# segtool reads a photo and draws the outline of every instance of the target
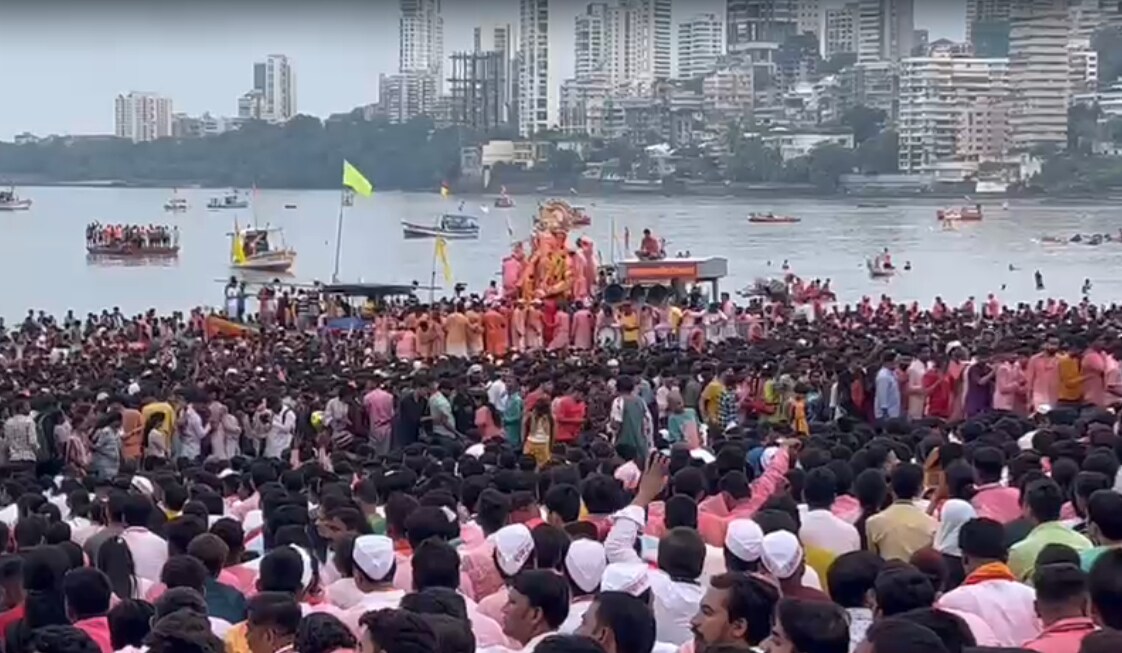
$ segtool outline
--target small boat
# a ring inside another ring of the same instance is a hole
[[[882,209],[890,207],[885,203],[859,203],[856,208],[871,209]]]
[[[572,206],[572,212],[573,216],[572,221],[572,226],[579,227],[586,227],[591,225],[591,216],[583,206]]]
[[[296,252],[285,245],[282,230],[278,228],[248,228],[239,231],[235,224],[235,231],[230,234],[232,240],[231,267],[240,270],[270,272],[287,272],[295,264]],[[276,249],[270,241],[270,233],[280,234],[281,246]]]
[[[495,208],[515,208],[515,201],[508,195],[505,187],[503,187],[500,192],[500,196],[495,199],[494,204]]]
[[[789,216],[777,216],[771,213],[765,214],[761,214],[751,213],[748,218],[748,223],[763,224],[791,224],[801,222],[800,218]]]
[[[972,207],[963,207],[947,209],[941,209],[937,211],[937,219],[941,221],[981,221],[983,218],[983,212],[980,204]]]
[[[101,244],[89,243],[87,247],[87,254],[92,257],[117,258],[164,258],[177,257],[179,252],[179,246],[175,245],[163,247],[138,246],[133,243]]]
[[[287,210],[292,210],[297,209],[297,205],[295,204],[285,204],[284,207]]]
[[[236,190],[221,197],[214,197],[209,200],[207,206],[208,210],[218,210],[241,209],[248,208],[249,204],[247,200],[243,199]]]
[[[895,268],[891,267],[885,267],[879,258],[866,259],[866,264],[869,274],[873,278],[889,278],[895,276],[896,272]]]
[[[188,204],[186,199],[174,196],[165,203],[163,207],[166,212],[171,212],[176,213],[188,211]]]
[[[29,210],[32,204],[31,199],[21,199],[16,195],[14,187],[9,187],[9,190],[0,190],[0,211],[18,211]]]
[[[402,221],[403,234],[406,239],[431,238],[439,237],[454,240],[478,239],[480,230],[478,220],[473,216],[457,214],[443,214],[435,224],[427,225]]]

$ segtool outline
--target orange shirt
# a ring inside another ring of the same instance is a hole
[[[467,347],[468,339],[468,329],[469,325],[467,317],[461,313],[456,312],[448,315],[444,321],[444,325],[446,348],[447,351],[457,351]]]
[[[506,317],[497,310],[491,309],[486,312],[483,317],[483,322],[486,347],[487,352],[495,356],[504,356],[509,346],[509,341],[507,329],[508,325]]]
[[[478,353],[483,351],[484,335],[483,325],[481,316],[476,311],[467,311],[465,315],[468,323],[468,341],[469,349],[473,354]]]

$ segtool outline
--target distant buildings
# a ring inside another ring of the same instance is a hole
[[[1064,148],[1067,142],[1067,111],[1071,94],[1070,83],[1070,62],[1068,49],[1070,26],[1065,0],[1042,0],[1031,6],[1017,6],[1012,14],[1010,24],[1010,75],[1012,91],[1012,106],[1009,118],[1013,136],[1013,148],[1022,151],[1048,146]]]
[[[723,21],[716,14],[698,14],[680,23],[678,27],[678,63],[677,78],[688,79],[702,76],[715,70],[719,57],[725,53]]]
[[[389,75],[382,74],[379,78],[379,112],[392,123],[404,123],[416,117],[435,113],[439,97],[436,85],[436,79],[432,74],[425,72],[414,72]]]
[[[486,133],[504,124],[508,112],[509,84],[506,73],[510,66],[502,51],[492,50],[477,52],[454,53],[451,58],[451,66],[449,106],[449,121],[453,124],[466,126]]]
[[[474,31],[474,53],[498,52],[502,61],[502,75],[506,82],[501,100],[501,112],[500,119],[503,124],[512,122],[517,114],[517,90],[518,82],[516,52],[516,36],[510,23],[505,23],[496,25],[476,27]]]
[[[253,88],[238,99],[238,117],[242,119],[263,120],[274,123],[284,123],[297,115],[295,76],[287,55],[275,54],[267,57],[265,61],[255,63],[253,69]]]
[[[726,15],[726,27],[727,49],[729,54],[747,56],[754,62],[771,63],[781,44],[798,31],[797,10],[795,0],[727,0]]]
[[[556,125],[559,111],[558,88],[550,71],[550,50],[549,31],[550,23],[549,0],[520,0],[520,21],[518,66],[519,70],[518,107],[519,133],[524,137],[531,137]]]
[[[915,28],[914,23],[914,0],[858,0],[858,61],[863,63],[883,60],[896,61],[911,55],[914,43]]]
[[[858,2],[848,2],[842,7],[826,9],[824,20],[823,57],[828,58],[841,54],[856,54],[858,50],[858,32],[859,10],[860,6]]]
[[[443,38],[443,19],[441,15],[441,0],[400,0],[399,39],[399,74],[427,74],[432,75],[438,94],[442,88],[444,59]]]
[[[172,99],[156,95],[158,94],[132,91],[126,95],[118,95],[115,100],[115,135],[120,138],[125,138],[135,142],[145,142],[172,136]]]

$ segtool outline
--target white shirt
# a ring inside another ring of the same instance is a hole
[[[595,596],[587,596],[571,603],[568,616],[557,631],[561,634],[573,634],[580,627],[584,615],[592,604],[594,600]]]
[[[326,597],[328,602],[341,609],[349,609],[360,602],[365,595],[356,587],[353,578],[342,578],[328,585],[326,591]]]
[[[129,548],[133,558],[136,576],[155,582],[160,582],[160,574],[168,558],[167,541],[143,527],[128,527],[122,532],[121,536]]]
[[[997,645],[1005,647],[1019,647],[1026,641],[1034,638],[1041,632],[1042,626],[1035,613],[1035,589],[1019,582],[1004,580],[990,580],[970,585],[963,585],[941,596],[934,607],[975,615],[989,626],[997,640]]]
[[[801,525],[798,535],[805,548],[811,547],[830,552],[837,556],[853,551],[860,550],[861,546],[859,533],[855,527],[835,515],[828,509],[814,509],[801,516]]]
[[[532,653],[540,643],[549,637],[561,634],[557,631],[551,631],[540,635],[529,640],[523,648],[519,649],[512,649],[502,646],[494,646],[477,649],[477,653]]]

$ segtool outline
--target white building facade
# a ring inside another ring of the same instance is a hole
[[[401,15],[399,21],[399,73],[427,73],[433,76],[438,92],[442,88],[444,59],[443,19],[441,13],[441,0],[401,0],[400,7]]]
[[[558,85],[554,83],[550,70],[550,45],[549,36],[550,14],[549,0],[520,0],[520,22],[518,65],[519,79],[518,104],[519,133],[524,137],[529,137],[557,125],[559,108],[558,95]]]
[[[152,93],[132,91],[126,95],[118,95],[115,100],[115,135],[120,138],[125,138],[135,142],[147,142],[173,135],[173,111],[171,99]]]
[[[680,23],[678,29],[678,67],[677,78],[689,79],[703,76],[715,70],[719,57],[723,55],[725,39],[722,19],[715,14],[697,14]]]
[[[1067,111],[1071,94],[1070,82],[1071,66],[1068,47],[1070,31],[1070,24],[1066,5],[1063,0],[1026,7],[1016,7],[1011,19],[1010,42],[1010,75],[1012,91],[1012,104],[1009,118],[1013,136],[1013,147],[1020,151],[1027,151],[1040,146],[1065,147],[1067,142]]]

